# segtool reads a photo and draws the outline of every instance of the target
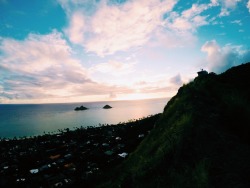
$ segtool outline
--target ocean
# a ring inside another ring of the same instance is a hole
[[[9,138],[41,135],[45,133],[57,133],[59,130],[67,128],[74,130],[75,128],[93,126],[99,126],[99,124],[117,124],[120,122],[126,122],[132,120],[141,118],[163,112],[163,110],[169,99],[146,99],[148,100],[125,101],[95,102],[54,104],[0,104],[0,138]],[[90,109],[83,111],[74,111],[74,108],[82,105]],[[102,109],[102,107],[107,104],[114,108],[108,109]]]

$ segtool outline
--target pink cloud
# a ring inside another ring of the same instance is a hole
[[[70,19],[69,27],[66,30],[70,40],[73,42],[83,46],[87,52],[93,52],[100,56],[112,54],[118,51],[124,51],[141,46],[148,42],[151,34],[153,34],[162,23],[162,17],[164,13],[171,11],[177,0],[160,1],[162,0],[140,0],[136,1],[129,1],[119,6],[109,5],[104,0],[97,6],[95,13],[90,16],[86,15],[85,16],[75,15],[74,11],[69,15]],[[89,36],[83,40],[84,35]]]
[[[84,15],[79,12],[74,12],[72,16],[70,21],[70,25],[65,31],[69,38],[72,43],[77,43],[75,44],[83,43],[84,41],[84,33],[87,26],[85,26],[85,20]]]

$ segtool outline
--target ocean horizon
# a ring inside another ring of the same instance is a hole
[[[60,130],[68,128],[73,131],[76,128],[83,127],[96,126],[110,124],[116,124],[142,118],[162,112],[169,99],[167,98],[162,98],[158,99],[131,100],[121,101],[112,101],[90,102],[59,103],[35,104],[0,104],[0,138],[28,137],[33,136],[42,135],[46,133],[56,133]],[[79,111],[74,111],[75,108],[81,106],[86,106],[89,110]],[[114,108],[108,109],[103,109],[102,107],[107,104]]]

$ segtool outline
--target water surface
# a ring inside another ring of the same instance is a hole
[[[126,101],[98,102],[78,103],[54,104],[0,104],[0,137],[12,138],[15,136],[19,137],[22,136],[30,136],[39,135],[50,132],[55,132],[61,129],[69,128],[73,129],[76,127],[98,126],[100,124],[114,124],[144,117],[150,115],[161,113],[168,100],[166,99],[152,99],[150,100]],[[90,109],[83,111],[74,111],[74,108],[82,105]],[[102,107],[107,104],[108,104],[114,108],[109,109],[102,109]]]

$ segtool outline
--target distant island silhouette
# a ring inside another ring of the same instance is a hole
[[[88,108],[83,106],[82,106],[78,107],[77,107],[73,110],[78,111],[88,110]],[[113,108],[109,105],[105,105],[104,107],[103,105],[103,109],[109,109]]]
[[[102,108],[104,109],[108,109],[113,108],[109,105],[106,105]]]
[[[77,107],[73,110],[78,111],[86,110],[89,109],[83,106],[79,106],[81,107]]]

